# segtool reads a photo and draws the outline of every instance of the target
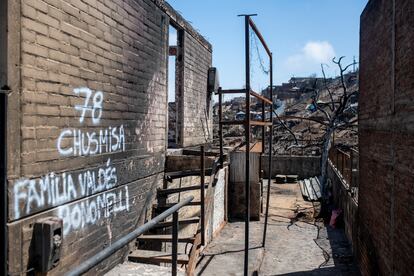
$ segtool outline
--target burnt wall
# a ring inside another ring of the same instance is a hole
[[[182,146],[185,147],[209,142],[213,138],[212,119],[212,100],[207,93],[207,75],[206,73],[211,66],[212,60],[210,50],[202,45],[191,35],[185,34],[184,39],[183,82],[183,91],[184,99],[183,105]]]
[[[414,146],[414,110],[413,106],[414,94],[414,51],[412,44],[414,37],[414,2],[409,0],[375,1],[370,0],[361,17],[360,74],[359,121],[360,164],[359,217],[359,258],[363,275],[408,275],[413,273],[412,262],[414,255],[414,214],[412,203],[414,199],[413,189],[414,177],[413,158]]]
[[[272,156],[272,175],[273,177],[279,174],[287,175],[291,174],[294,175],[298,175],[300,179],[302,179],[320,175],[320,157],[316,156]],[[264,178],[267,178],[268,172],[268,156],[262,156],[262,167],[264,171]]]
[[[149,209],[154,200],[154,190],[162,184],[167,143],[167,90],[168,26],[171,20],[181,27],[185,35],[191,37],[194,48],[209,49],[203,58],[211,58],[211,46],[175,13],[173,9],[162,1],[144,0],[107,1],[103,0],[22,0],[11,2],[8,17],[12,34],[9,38],[8,51],[13,54],[8,62],[10,79],[13,92],[9,102],[9,163],[8,194],[9,270],[11,274],[29,269],[33,266],[34,237],[33,232],[34,223],[42,218],[53,216],[63,218],[63,240],[60,264],[47,274],[59,275],[95,254],[139,225],[150,215]],[[89,273],[102,272],[125,257],[126,251],[121,251]],[[185,97],[194,98],[204,104],[205,100],[198,91],[189,89]],[[206,79],[207,70],[197,70],[192,77],[194,81]]]

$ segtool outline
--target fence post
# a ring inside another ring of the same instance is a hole
[[[339,173],[339,152],[337,148],[335,148],[335,152],[336,158],[335,157],[336,161],[335,166],[336,167]]]

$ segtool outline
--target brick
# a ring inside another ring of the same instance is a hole
[[[70,40],[68,35],[62,32],[61,31],[54,28],[49,28],[49,31],[50,37],[55,39],[59,41],[69,43]]]
[[[54,49],[58,49],[60,45],[61,42],[58,41],[42,35],[37,35],[36,38],[37,43],[40,45],[44,46],[48,48]]]
[[[88,63],[87,61],[80,58],[79,57],[71,56],[70,59],[70,64],[71,64],[78,67],[85,68],[87,67]]]
[[[83,49],[81,49],[80,52],[80,56],[81,58],[89,61],[96,62],[96,54],[93,53],[87,50]]]
[[[56,6],[48,6],[48,12],[47,14],[53,18],[58,20],[61,21],[69,21],[69,15],[64,12]]]
[[[68,55],[62,52],[57,50],[52,50],[52,48],[49,52],[50,59],[55,60],[61,62],[68,63],[70,58]]]
[[[22,94],[24,102],[29,103],[41,103],[46,104],[48,100],[47,94],[42,92],[26,91],[25,90]]]
[[[48,9],[47,5],[44,1],[40,0],[24,0],[24,2],[25,4],[30,6],[36,9],[45,13],[47,13]]]
[[[44,35],[48,35],[48,27],[44,25],[30,19],[26,18],[22,18],[22,26],[27,29],[32,30],[38,33],[40,33]]]
[[[65,22],[62,22],[61,25],[61,30],[66,33],[73,36],[78,37],[80,37],[80,30],[74,26]]]
[[[96,7],[96,5],[92,5],[94,6],[89,6],[88,9],[88,14],[89,14],[94,17],[100,20],[103,20],[103,14],[97,9],[93,7]]]
[[[80,10],[73,6],[69,3],[65,1],[62,1],[61,4],[62,10],[68,14],[73,16],[78,17],[80,16]]]
[[[81,11],[87,11],[88,9],[88,5],[87,5],[80,0],[69,0],[70,4],[75,7]]]
[[[96,25],[96,18],[88,14],[87,12],[81,11],[80,14],[80,19],[87,23],[88,25],[88,27]]]
[[[59,116],[60,114],[60,112],[59,107],[46,105],[38,105],[37,108],[37,114],[41,115],[52,116]]]
[[[32,7],[28,5],[22,5],[22,13],[24,16],[34,20],[38,19],[37,18],[37,13],[36,9],[35,9]]]
[[[56,19],[46,14],[40,13],[38,13],[37,17],[37,21],[44,24],[55,28],[59,28],[59,21]]]
[[[49,92],[57,93],[59,90],[59,86],[60,88],[61,84],[48,82],[37,82],[36,85],[36,87],[38,91]]]
[[[22,74],[24,77],[40,79],[47,79],[48,74],[47,73],[45,70],[41,70],[30,67],[22,67]]]

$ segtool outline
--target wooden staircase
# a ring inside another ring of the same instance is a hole
[[[177,172],[171,172],[165,173],[164,184],[165,188],[157,190],[157,199],[158,203],[153,206],[154,214],[158,215],[178,202],[167,202],[168,196],[190,191],[200,191],[200,201],[191,202],[184,207],[193,206],[200,206],[199,216],[178,219],[178,229],[183,226],[190,225],[195,225],[196,232],[188,236],[178,235],[177,243],[186,244],[186,248],[190,248],[190,252],[178,252],[176,263],[186,267],[186,275],[193,275],[197,264],[201,248],[205,243],[205,237],[206,207],[210,210],[209,205],[210,200],[206,199],[213,196],[213,189],[208,189],[214,185],[215,175],[219,168],[217,159],[213,164],[211,168],[205,169],[205,156],[204,147],[201,147],[200,156],[200,169],[196,170],[184,170]],[[164,221],[159,223],[147,233],[137,238],[138,248],[143,243],[147,246],[152,244],[152,248],[156,247],[161,250],[163,243],[167,243],[174,247],[174,241],[171,232],[174,225],[173,221]],[[147,250],[137,249],[129,254],[128,261],[135,262],[160,265],[163,264],[173,263],[174,259],[171,253],[158,250]],[[169,188],[168,184],[173,182],[172,180],[189,176],[200,176],[200,182],[191,184],[190,186]],[[205,183],[205,175],[211,175],[209,183]]]

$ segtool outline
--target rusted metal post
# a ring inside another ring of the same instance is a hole
[[[220,165],[222,169],[223,167],[223,161],[224,163],[223,156],[224,155],[223,148],[223,127],[222,104],[223,104],[222,99],[222,89],[220,86],[218,90],[219,102],[219,129],[220,155]]]
[[[268,181],[267,190],[266,205],[266,209],[264,227],[262,246],[265,247],[267,230],[268,219],[269,211],[270,195],[270,191],[272,175],[272,154],[273,132],[273,89],[271,89],[271,95],[272,103],[270,109],[270,119],[272,123],[270,127],[269,140],[269,150],[268,171]],[[273,57],[271,53],[270,56],[270,86],[273,87]]]
[[[245,130],[246,153],[245,162],[245,221],[245,243],[244,266],[244,275],[247,276],[248,275],[249,247],[249,232],[250,210],[250,146],[250,88],[250,49],[249,24],[250,16],[246,15],[245,18],[245,37],[246,73],[246,82],[245,86],[246,90],[246,107]]]
[[[200,153],[201,159],[201,171],[200,183],[201,187],[200,191],[201,209],[201,243],[204,247],[205,243],[205,150],[204,146],[201,146],[201,155]]]
[[[178,230],[179,226],[178,217],[178,213],[177,211],[173,213],[172,241],[172,275],[175,276],[177,275],[177,271],[178,253]]]

